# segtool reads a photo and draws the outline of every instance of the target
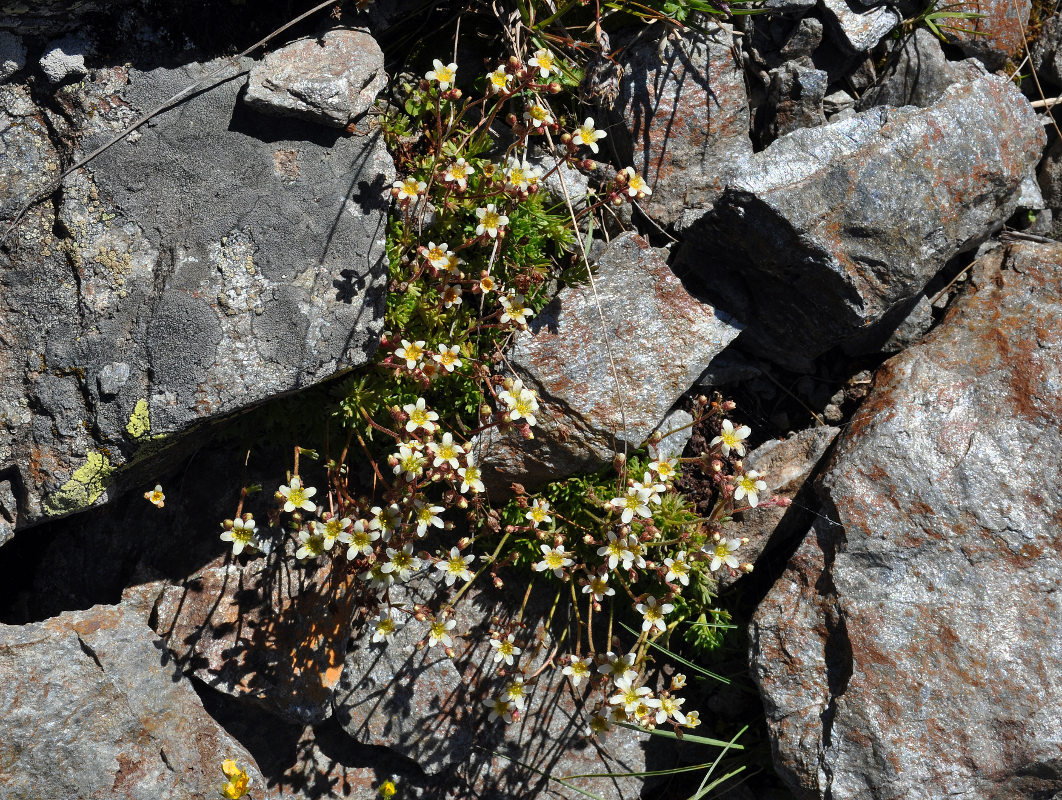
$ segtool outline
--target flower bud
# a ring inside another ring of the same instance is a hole
[[[754,568],[753,564],[749,563],[744,563],[741,568],[745,573],[751,573]]]
[[[494,588],[500,590],[504,586],[504,582],[501,578],[496,575],[492,575],[492,580]]]
[[[663,439],[663,434],[658,430],[652,433],[649,439],[649,444],[656,446]]]
[[[511,113],[506,116],[506,122],[510,127],[514,127],[518,124],[518,119],[516,115]]]
[[[560,137],[560,142],[566,145],[572,141],[572,137],[570,133],[565,132]]]
[[[221,524],[224,530],[231,530],[234,525],[234,521],[231,519],[225,519]]]
[[[612,462],[613,467],[617,472],[622,471],[626,463],[627,459],[624,453],[615,453]]]
[[[548,85],[548,91],[552,94],[558,94],[562,91],[562,87],[558,82],[554,81]]]
[[[737,407],[737,403],[731,399],[727,401],[723,402],[721,407],[724,412],[728,412],[733,410]]]

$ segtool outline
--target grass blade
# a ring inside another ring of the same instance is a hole
[[[744,747],[727,741],[718,740],[686,733],[681,736],[669,731],[650,729],[628,723],[620,722],[615,724],[620,726],[652,735],[684,741],[721,747],[737,750],[744,750]]]
[[[679,663],[700,674],[718,681],[726,685],[731,684],[731,680],[708,670],[687,660],[665,647],[650,640],[647,643],[652,647],[664,653]],[[619,624],[636,637],[638,633],[624,623]]]

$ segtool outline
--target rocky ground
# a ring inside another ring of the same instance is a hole
[[[1048,2],[971,0],[959,8],[984,13],[939,39],[923,24],[899,25],[925,10],[905,1],[766,0],[764,15],[702,20],[704,31],[660,24],[614,33],[616,103],[591,109],[609,124],[602,164],[635,167],[654,190],[620,232],[594,245],[598,295],[570,286],[510,349],[512,364],[544,390],[543,426],[531,448],[493,440],[487,457],[495,487],[577,473],[612,460],[610,432],[622,415],[633,444],[689,421],[690,397],[715,391],[734,399],[758,438],[747,460],[791,506],[754,509],[732,524],[754,551],[753,575],[725,578],[723,600],[743,627],[726,662],[747,691],[707,690],[700,699],[721,730],[751,722],[766,768],[724,795],[733,798],[1046,798],[1062,792],[1062,533],[1062,252],[1055,221],[1062,210],[1062,140],[1044,98],[1062,94],[1062,18]],[[488,726],[473,694],[485,654],[469,642],[452,659],[417,650],[414,624],[381,655],[362,635],[367,615],[357,584],[328,568],[292,568],[282,549],[254,562],[235,561],[216,535],[247,484],[275,485],[341,376],[370,360],[382,333],[386,277],[384,234],[394,163],[366,113],[409,52],[407,39],[452,27],[464,8],[387,1],[310,17],[249,58],[232,55],[302,10],[287,3],[204,3],[191,10],[163,0],[14,4],[0,8],[0,614],[0,798],[216,797],[224,757],[248,766],[255,798],[371,798],[392,774],[407,797],[580,796],[541,775],[669,769],[699,756],[621,731],[602,744],[586,742],[578,696],[541,690],[520,726]],[[576,784],[605,798],[687,797],[683,783],[625,778]],[[507,590],[478,597],[465,629],[514,612]],[[151,120],[52,187],[63,171],[149,111]],[[611,340],[631,404],[617,408],[603,335]],[[667,444],[696,451],[716,432],[699,426]],[[140,496],[158,482],[167,487],[161,511]],[[691,473],[684,488],[703,504],[708,484]],[[201,89],[171,104],[173,96],[206,77]]]

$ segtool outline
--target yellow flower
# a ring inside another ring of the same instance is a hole
[[[385,780],[380,786],[378,790],[379,796],[385,800],[389,800],[390,798],[394,797],[397,792],[397,788],[395,782],[392,780]]]
[[[165,496],[160,485],[156,485],[154,490],[144,493],[144,497],[158,508],[162,508],[164,506]]]
[[[248,791],[250,780],[246,772],[238,767],[235,761],[230,759],[223,762],[222,767],[222,771],[229,780],[222,786],[221,794],[230,800],[238,800],[244,796]]]

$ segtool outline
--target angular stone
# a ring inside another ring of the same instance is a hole
[[[1037,169],[1037,180],[1045,206],[1051,209],[1062,209],[1062,141],[1052,136],[1054,140],[1047,149]]]
[[[767,137],[773,139],[799,129],[825,124],[823,101],[828,82],[827,73],[804,65],[798,62],[790,62],[772,71],[768,95],[768,109],[773,115],[767,126]]]
[[[698,273],[712,300],[748,325],[742,340],[762,354],[781,363],[803,367],[827,349],[864,335],[869,325],[890,322],[888,315],[915,298],[948,258],[979,243],[1016,209],[1018,188],[1043,149],[1044,133],[1026,99],[1004,78],[985,75],[972,82],[950,87],[939,101],[928,109],[878,107],[846,120],[788,134],[756,156],[697,225],[679,255],[679,267]]]
[[[880,5],[868,9],[850,0],[818,0],[825,19],[829,23],[836,42],[844,49],[852,53],[862,53],[870,50],[903,21],[900,14],[890,6]]]
[[[906,38],[891,55],[879,81],[868,89],[859,100],[857,108],[862,111],[877,105],[897,106],[914,105],[926,108],[937,102],[952,84],[974,80],[982,71],[976,62],[956,62],[948,61],[936,36],[924,28],[916,28],[912,35]]]
[[[616,147],[622,164],[631,164],[653,189],[653,195],[639,202],[642,208],[663,226],[677,224],[687,209],[706,208],[723,189],[727,178],[753,149],[749,136],[750,115],[741,65],[734,59],[731,27],[706,20],[707,36],[689,29],[640,42],[625,52],[620,97],[616,107],[621,119],[610,130],[610,138],[603,143]]]
[[[515,480],[530,487],[610,463],[615,452],[642,445],[676,403],[739,331],[710,306],[688,294],[662,257],[637,235],[627,233],[612,241],[600,258],[594,282],[567,288],[532,322],[530,330],[517,335],[508,360],[526,384],[538,390],[541,407],[533,441],[525,441],[515,433],[489,435],[483,447],[484,478],[500,489]]]
[[[768,488],[761,496],[761,504],[778,497],[793,501],[804,488],[826,450],[839,432],[839,428],[823,426],[807,429],[787,439],[770,440],[753,450],[744,461],[746,469],[758,471]],[[741,560],[756,565],[764,555],[769,555],[787,539],[806,530],[806,520],[803,529],[794,529],[797,520],[803,520],[808,513],[800,506],[778,507],[768,503],[764,506],[745,511],[729,526],[726,535],[730,537],[747,537],[749,541],[740,552]],[[721,589],[732,585],[746,573],[733,574],[722,570],[716,573]]]
[[[777,767],[801,797],[841,800],[872,797],[937,798],[945,795],[984,798],[1033,796],[1019,789],[1039,775],[1043,797],[1060,791],[1062,692],[1055,678],[1062,669],[1062,532],[1062,246],[1020,243],[994,252],[974,265],[971,290],[954,302],[944,320],[921,342],[885,364],[855,421],[842,437],[822,482],[828,520],[821,518],[756,613],[751,628],[753,673],[764,699]]]
[[[1032,46],[1030,52],[1033,65],[1041,79],[1062,88],[1062,13],[1056,13],[1044,22],[1039,36]]]
[[[41,623],[19,626],[0,625],[0,777],[5,797],[31,797],[43,800],[102,797],[136,800],[216,796],[223,781],[220,762],[231,757],[248,772],[256,797],[266,785],[251,755],[207,714],[193,688],[164,653],[161,644],[136,612],[122,607],[97,606],[86,611],[70,612]]]
[[[998,70],[1011,61],[1015,66],[1024,58],[1025,42],[1025,33],[1029,25],[1032,0],[961,0],[948,6],[948,11],[984,14],[981,18],[962,19],[958,18],[941,20],[947,27],[941,29],[949,41],[958,45],[966,55],[982,61],[989,70]]]
[[[386,84],[387,77],[384,71],[383,54],[374,38],[362,31],[337,29],[328,32],[319,39],[303,39],[269,53],[251,69],[244,101],[252,107],[265,113],[295,117],[339,128],[343,128],[367,111]]]
[[[283,558],[263,556],[251,558],[246,564],[234,563],[231,556],[219,558],[178,585],[167,585],[155,605],[154,629],[184,671],[225,694],[249,699],[286,720],[306,724],[317,724],[331,715],[332,699],[341,675],[355,601],[350,591],[352,575],[342,573],[343,558],[334,569],[331,561],[305,568],[294,559],[294,545],[289,545]]]
[[[146,479],[143,470],[120,471],[130,461],[154,455],[199,422],[241,410],[365,362],[375,349],[382,323],[385,282],[383,228],[393,167],[379,137],[339,136],[303,122],[260,117],[237,104],[241,81],[230,78],[163,113],[66,180],[57,204],[38,204],[16,230],[0,258],[0,336],[5,343],[0,361],[0,469],[17,468],[26,491],[20,526],[87,507]],[[141,110],[152,108],[224,62],[142,72],[121,68],[95,70],[91,79],[63,90],[69,114],[53,116],[52,125],[72,124],[63,134],[86,151],[106,141]],[[6,123],[0,130],[0,218],[11,219],[21,203],[57,174],[58,158],[44,121],[23,87],[0,87]]]
[[[5,81],[15,73],[25,67],[27,51],[20,37],[7,31],[0,30],[0,82]]]
[[[87,74],[87,68],[85,62],[85,55],[91,46],[83,37],[72,35],[48,45],[44,54],[39,61],[39,67],[51,83],[58,84],[70,78],[79,78]]]

